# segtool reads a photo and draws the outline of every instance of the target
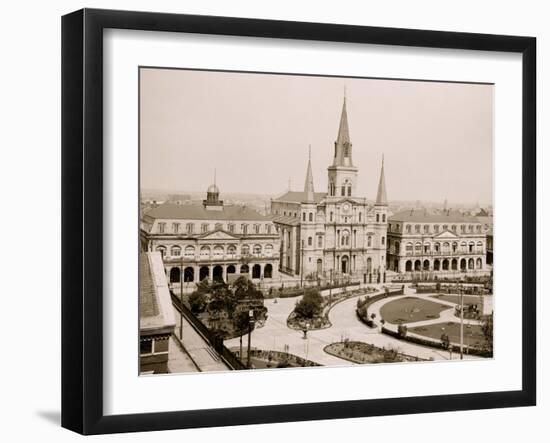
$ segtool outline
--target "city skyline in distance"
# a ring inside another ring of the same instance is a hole
[[[253,193],[277,196],[289,189],[289,179],[293,190],[303,189],[310,143],[315,191],[326,192],[327,184],[326,168],[331,164],[345,86],[354,164],[360,169],[356,194],[374,200],[381,162],[384,155],[388,200],[395,201],[461,202],[468,204],[492,205],[492,126],[493,87],[489,85],[359,79],[154,69],[141,69],[141,187],[177,192],[185,189],[198,193],[213,181],[213,170],[217,170],[217,182],[222,193]]]

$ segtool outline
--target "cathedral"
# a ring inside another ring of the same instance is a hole
[[[334,146],[334,154],[332,163],[328,168],[328,183],[327,192],[315,192],[311,162],[311,154],[308,162],[304,188],[303,192],[288,191],[271,202],[271,213],[280,235],[280,271],[288,275],[314,279],[337,279],[341,277],[350,277],[366,283],[385,281],[388,210],[384,172],[384,162],[382,162],[375,204],[368,203],[367,198],[357,196],[357,187],[358,169],[353,163],[351,143],[345,97],[344,98],[338,133]]]

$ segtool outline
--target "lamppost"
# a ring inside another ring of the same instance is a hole
[[[304,241],[302,238],[301,243],[301,254],[300,269],[301,267],[300,274],[300,286],[303,287],[303,273],[304,265],[303,267],[304,247]]]
[[[247,368],[250,369],[251,367],[250,353],[251,351],[251,339],[252,327],[254,323],[254,312],[251,308],[249,311],[248,333],[247,357]]]
[[[460,358],[462,361],[463,357],[463,345],[464,339],[463,334],[464,330],[464,305],[463,301],[464,291],[462,288],[459,289],[460,293],[460,312],[461,316],[460,331]]]

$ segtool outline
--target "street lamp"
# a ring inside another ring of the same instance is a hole
[[[248,336],[247,357],[247,368],[250,369],[251,367],[250,353],[251,351],[251,339],[252,327],[254,324],[254,310],[250,309],[249,312],[248,332]]]

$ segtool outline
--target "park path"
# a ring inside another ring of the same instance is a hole
[[[333,327],[307,332],[308,339],[303,339],[303,332],[288,328],[286,322],[288,316],[293,309],[300,297],[277,299],[277,304],[272,300],[266,300],[266,306],[268,310],[268,318],[264,326],[253,331],[251,339],[252,347],[258,349],[284,351],[287,344],[289,353],[314,361],[320,364],[333,366],[354,364],[345,360],[330,355],[324,352],[324,347],[329,344],[347,339],[369,343],[379,347],[390,348],[405,354],[423,359],[446,360],[450,359],[449,352],[402,341],[382,333],[378,328],[369,328],[360,321],[355,313],[357,298],[365,295],[360,295],[338,303],[331,309],[329,316]],[[225,342],[226,346],[230,348],[238,348],[240,339],[234,338]],[[243,345],[246,346],[248,337],[246,334],[243,338]],[[458,358],[457,354],[453,354],[452,358]],[[392,297],[386,301],[396,299]]]

